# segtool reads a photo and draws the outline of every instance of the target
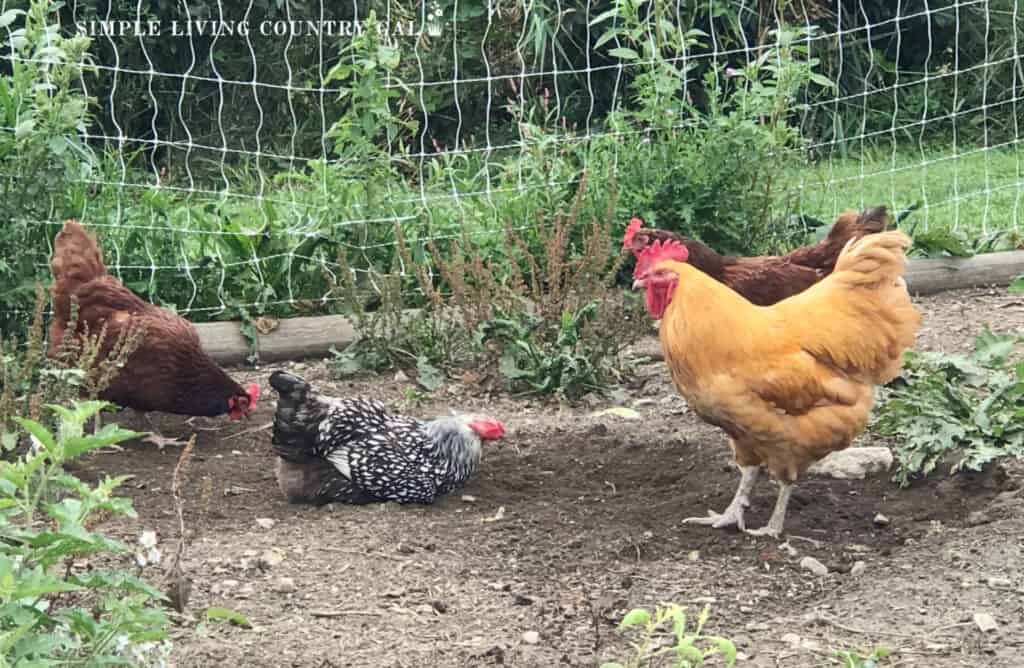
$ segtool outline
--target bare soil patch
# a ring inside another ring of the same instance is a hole
[[[614,396],[575,408],[483,395],[469,387],[452,386],[419,405],[407,405],[409,383],[380,378],[341,383],[329,380],[324,362],[289,365],[333,394],[375,396],[413,414],[429,415],[455,408],[484,410],[505,419],[510,432],[503,444],[488,447],[481,470],[465,490],[431,507],[370,506],[313,508],[286,504],[274,483],[269,428],[275,396],[265,384],[271,368],[238,373],[264,384],[265,403],[247,424],[158,416],[157,425],[167,435],[199,434],[184,509],[192,540],[184,566],[194,581],[190,611],[174,631],[179,666],[594,666],[626,647],[613,626],[628,608],[670,601],[713,609],[709,631],[736,639],[748,666],[833,666],[832,650],[885,646],[896,651],[892,665],[1018,667],[1024,635],[1022,476],[1013,466],[949,478],[938,476],[901,489],[884,476],[854,482],[809,477],[797,487],[787,525],[788,543],[681,524],[682,518],[724,508],[738,483],[723,434],[695,419],[676,395],[660,362],[643,366],[632,383]],[[142,528],[156,529],[163,540],[174,536],[175,521],[169,486],[179,450],[131,442],[122,453],[99,453],[83,462],[79,475],[131,474],[124,491],[134,501],[140,519],[105,529],[132,541]],[[926,314],[919,349],[966,350],[985,324],[998,331],[1024,331],[1024,301],[1000,291],[974,289],[918,300]],[[202,622],[203,611],[212,604],[239,611],[252,621],[254,629]],[[768,519],[775,487],[763,481],[755,491],[748,522],[756,527]],[[612,405],[629,405],[642,414],[640,421],[592,414]],[[1000,628],[983,635],[971,620],[976,611],[992,614]],[[819,578],[798,566],[803,556],[813,556],[832,570]],[[146,429],[138,415],[125,410],[122,425]],[[855,561],[865,561],[863,575],[849,573]],[[522,640],[528,630],[540,634],[535,645]],[[890,520],[884,527],[873,522],[879,512]],[[256,524],[262,517],[275,520],[269,529]]]

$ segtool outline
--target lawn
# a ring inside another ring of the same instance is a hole
[[[825,158],[798,171],[795,178],[801,213],[830,220],[838,213],[851,206],[860,207],[887,202],[898,211],[919,201],[924,206],[906,222],[917,223],[919,230],[952,229],[974,238],[1002,230],[1024,231],[1024,161],[1019,140],[996,147],[958,147],[956,154],[950,146],[916,151],[906,146],[894,152],[883,149],[867,149],[859,156]]]

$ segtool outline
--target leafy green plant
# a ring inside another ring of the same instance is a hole
[[[126,477],[106,478],[94,487],[65,472],[64,465],[86,453],[139,436],[111,424],[93,435],[85,435],[84,426],[105,404],[93,401],[48,407],[59,419],[54,432],[39,422],[19,417],[14,421],[29,434],[34,446],[15,460],[0,462],[0,643],[6,665],[161,665],[169,647],[166,641],[168,620],[159,604],[163,595],[140,577],[144,567],[159,562],[155,533],[144,532],[138,547],[132,547],[89,528],[102,513],[136,517],[130,502],[113,494]],[[100,561],[134,558],[137,566],[135,575],[123,567],[100,567]],[[3,433],[4,446],[11,447],[18,439],[12,432]]]
[[[639,72],[630,83],[635,108],[623,111],[622,116],[646,129],[672,130],[682,116],[684,102],[681,95],[689,71],[695,67],[694,62],[686,58],[692,48],[701,45],[700,38],[707,38],[707,32],[694,28],[684,31],[669,20],[671,13],[664,2],[657,0],[651,4],[648,13],[646,0],[614,0],[612,7],[592,20],[591,26],[606,25],[606,29],[592,46],[597,50],[613,41],[617,46],[608,50],[608,55],[622,61],[641,66]]]
[[[1010,284],[1009,288],[1010,292],[1015,292],[1017,293],[1024,292],[1024,273],[1014,279]]]
[[[515,392],[558,395],[570,399],[602,389],[618,377],[622,362],[620,352],[640,335],[642,321],[635,301],[613,287],[622,259],[608,225],[592,220],[589,225],[580,221],[587,184],[585,177],[578,184],[576,196],[567,213],[557,212],[550,223],[542,219],[530,239],[507,224],[502,252],[489,257],[467,236],[444,251],[428,241],[429,263],[415,261],[398,228],[398,253],[392,273],[372,275],[379,304],[375,310],[364,309],[366,299],[341,256],[343,268],[338,289],[351,308],[354,325],[361,339],[335,359],[336,374],[397,367],[414,368],[419,385],[428,390],[437,389],[443,377],[440,372],[470,366]],[[423,299],[418,310],[410,309],[402,279],[414,279]],[[399,266],[411,267],[413,276],[403,276]],[[613,178],[610,206],[615,202]]]
[[[87,50],[91,40],[83,36],[64,37],[57,22],[51,20],[52,4],[49,0],[32,0],[26,9],[8,9],[0,15],[0,30],[9,35],[10,56],[5,67],[10,69],[0,79],[0,176],[0,216],[4,221],[4,232],[0,239],[0,331],[24,324],[24,314],[8,313],[15,310],[30,312],[34,286],[38,276],[38,259],[31,250],[45,248],[49,229],[43,222],[67,207],[81,187],[78,182],[90,174],[96,162],[94,153],[82,137],[89,119],[90,99],[84,95],[78,80],[89,63]]]
[[[895,438],[894,452],[898,463],[896,478],[903,485],[913,476],[930,474],[941,462],[950,461],[952,473],[962,469],[977,470],[999,457],[1024,457],[1024,363],[1021,359],[1021,337],[994,334],[987,330],[976,339],[974,351],[968,355],[928,352],[924,353],[908,352],[902,377],[882,390],[883,401],[875,427],[878,432]]]
[[[622,632],[636,631],[632,645],[635,655],[623,662],[608,662],[601,664],[601,668],[639,668],[643,666],[669,665],[673,668],[691,668],[704,665],[710,659],[721,656],[726,666],[733,666],[737,659],[737,649],[729,638],[704,634],[703,629],[709,619],[709,609],[706,605],[697,616],[692,629],[687,628],[688,622],[685,610],[674,603],[664,606],[658,606],[653,614],[647,610],[640,608],[634,609],[627,613],[617,628]]]
[[[383,35],[375,29],[356,32],[349,44],[341,49],[339,62],[332,66],[323,83],[341,82],[340,96],[347,104],[345,111],[327,132],[327,136],[335,140],[334,152],[347,160],[357,160],[373,155],[387,159],[389,155],[378,142],[386,143],[385,149],[393,144],[407,141],[410,134],[415,132],[418,124],[412,118],[410,105],[404,101],[403,90],[409,91],[395,76],[401,60],[399,48],[385,42]],[[375,26],[377,22],[376,12],[371,10],[366,19],[367,24]]]
[[[836,657],[842,662],[842,668],[877,668],[881,662],[890,656],[891,652],[887,647],[876,647],[869,655],[865,656],[859,652],[854,650],[839,650],[835,652]]]
[[[67,336],[48,354],[45,341],[44,314],[48,301],[41,286],[37,286],[33,316],[22,344],[15,338],[5,340],[0,336],[0,432],[13,428],[12,419],[16,416],[42,419],[42,405],[47,404],[62,404],[73,399],[84,398],[96,399],[116,377],[128,359],[143,343],[146,327],[139,321],[132,322],[114,341],[108,340],[105,327],[93,333],[86,326],[80,336]],[[65,332],[75,332],[78,324],[78,302],[72,299],[71,316]]]
[[[608,124],[620,131],[644,136],[640,146],[615,157],[632,191],[633,210],[625,213],[645,216],[649,224],[697,237],[723,253],[771,252],[796,240],[786,224],[785,183],[779,182],[789,165],[801,161],[802,136],[795,116],[808,108],[802,96],[809,87],[833,88],[832,82],[816,71],[819,61],[810,55],[807,44],[817,29],[782,26],[768,33],[774,42],[764,46],[756,58],[743,67],[717,67],[706,70],[702,79],[703,100],[694,101],[692,90],[684,90],[684,82],[697,61],[687,56],[707,35],[699,29],[682,30],[668,19],[662,3],[644,4],[635,0],[617,0],[614,7],[596,18],[594,24],[612,24],[596,43],[628,44],[612,48],[607,54],[642,68],[630,83],[633,105],[612,112]]]

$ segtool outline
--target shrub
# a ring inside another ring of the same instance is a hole
[[[469,361],[475,370],[517,392],[558,395],[572,399],[604,387],[618,377],[622,362],[619,354],[643,330],[635,301],[613,287],[622,257],[610,227],[595,220],[584,226],[579,220],[587,187],[585,178],[579,182],[575,200],[567,213],[557,213],[550,224],[542,221],[534,231],[540,250],[507,222],[504,246],[491,257],[485,257],[467,236],[444,251],[428,242],[430,264],[415,261],[399,232],[397,262],[390,274],[375,273],[370,283],[377,285],[378,310],[364,310],[364,296],[345,265],[339,290],[352,308],[355,325],[361,339],[339,357],[335,370],[343,374],[367,368],[416,367],[421,385],[434,390],[441,369],[464,368]],[[413,280],[424,300],[421,310],[409,313],[406,281]],[[410,267],[414,276],[403,276],[400,266]],[[611,207],[615,202],[613,181]]]
[[[634,104],[611,114],[610,123],[625,133],[643,137],[640,145],[617,156],[634,209],[623,214],[645,216],[651,225],[697,237],[722,253],[743,254],[774,251],[804,238],[802,228],[795,234],[786,229],[787,202],[781,196],[787,184],[779,179],[795,163],[801,162],[802,137],[793,119],[808,106],[801,101],[809,87],[834,88],[832,82],[815,72],[819,60],[810,57],[806,43],[814,34],[815,28],[790,28],[784,25],[769,33],[775,42],[762,50],[756,60],[741,68],[710,68],[702,78],[704,98],[699,109],[683,86],[695,62],[685,56],[707,36],[699,29],[683,33],[671,28],[655,3],[653,16],[642,16],[637,0],[617,0],[615,7],[593,21],[610,24],[597,43],[615,42],[629,44],[611,49],[608,54],[636,64],[642,71],[629,83]],[[652,37],[651,24],[657,29]]]
[[[87,326],[81,336],[66,336],[52,355],[47,355],[44,325],[44,311],[48,301],[42,288],[37,285],[33,317],[22,345],[14,337],[5,341],[0,335],[0,432],[13,428],[11,420],[18,415],[36,420],[42,419],[42,405],[47,404],[63,404],[72,399],[83,398],[96,399],[110,384],[128,359],[144,341],[145,327],[136,320],[104,351],[107,335],[105,326],[98,332],[89,332]],[[66,328],[69,333],[77,330],[78,303],[72,298],[70,322]]]
[[[896,438],[895,453],[898,465],[896,480],[905,485],[913,475],[928,475],[941,463],[951,461],[951,473],[963,469],[976,471],[1000,457],[1024,457],[1024,364],[1018,344],[1024,342],[1023,338],[993,334],[987,330],[976,339],[974,351],[968,355],[933,352],[920,353],[908,352],[902,377],[882,391],[883,401],[875,427],[880,433]]]
[[[27,10],[10,9],[0,14],[0,29],[8,34],[12,57],[8,62],[10,71],[0,78],[0,143],[0,218],[5,222],[0,241],[0,331],[25,322],[27,313],[12,313],[8,311],[28,311],[37,277],[37,251],[47,246],[48,227],[44,224],[54,212],[64,211],[81,192],[80,181],[95,167],[95,156],[81,136],[89,120],[88,108],[91,100],[84,95],[78,83],[88,56],[89,39],[81,36],[67,37],[61,35],[59,26],[46,20],[51,3],[46,0],[31,0]]]
[[[104,407],[101,402],[73,403],[70,407],[48,406],[57,415],[57,428],[52,431],[39,422],[19,417],[15,420],[30,436],[34,446],[15,460],[0,462],[0,604],[0,644],[6,665],[163,665],[161,657],[167,654],[167,620],[158,603],[164,596],[140,577],[143,566],[160,560],[153,533],[144,534],[137,549],[90,529],[101,513],[136,516],[130,502],[113,494],[126,477],[106,478],[93,487],[62,470],[65,464],[93,450],[139,436],[110,424],[94,435],[84,435],[84,424]],[[105,564],[132,558],[137,551],[138,572],[131,574],[125,565],[109,567]],[[3,446],[9,450],[19,438],[11,432],[3,433]]]

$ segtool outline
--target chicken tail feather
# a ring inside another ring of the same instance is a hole
[[[860,381],[876,384],[886,383],[898,374],[904,350],[912,345],[922,317],[912,304],[903,275],[906,264],[905,250],[912,244],[910,237],[899,231],[887,231],[848,241],[836,263],[835,272],[811,289],[794,299],[793,305],[798,309],[809,303],[820,304],[823,297],[833,311],[831,321],[814,332],[805,343],[805,349],[819,359]]]
[[[93,235],[75,220],[67,220],[54,240],[54,252],[50,262],[53,279],[51,290],[55,318],[65,321],[70,317],[70,299],[82,285],[106,275],[106,271],[101,252]]]
[[[905,250],[911,246],[912,240],[904,233],[897,230],[870,235],[848,241],[837,259],[835,270],[838,280],[850,284],[880,284],[886,281],[894,282],[898,279],[902,280],[906,265]]]
[[[326,407],[314,393],[310,384],[300,377],[283,371],[275,371],[270,377],[270,384],[279,394],[274,421],[272,444],[276,454],[286,460],[293,462],[302,462],[312,455],[316,447],[319,425],[326,416]]]

